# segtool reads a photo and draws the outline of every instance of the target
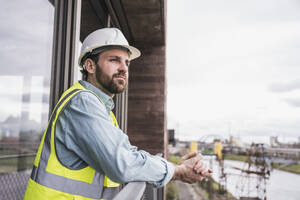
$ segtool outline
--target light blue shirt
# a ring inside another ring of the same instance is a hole
[[[120,129],[114,126],[110,118],[110,112],[114,106],[113,100],[103,92],[88,82],[79,81],[85,88],[94,92],[98,97],[88,92],[81,92],[73,97],[67,106],[61,113],[57,121],[56,128],[56,146],[58,158],[63,165],[73,169],[79,169],[88,165],[92,166],[95,170],[105,174],[112,180],[116,182],[123,183],[135,181],[145,181],[151,183],[157,187],[162,187],[170,181],[174,172],[174,165],[159,156],[154,156],[142,150],[138,150],[137,147],[131,145],[126,134]],[[102,104],[98,98],[103,102]]]

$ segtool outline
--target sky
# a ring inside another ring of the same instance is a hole
[[[167,2],[167,113],[168,129],[175,129],[175,137],[184,140],[200,140],[206,135],[219,135],[225,139],[230,135],[249,141],[259,142],[263,137],[266,142],[267,136],[278,136],[284,142],[289,142],[300,136],[300,11],[300,0],[229,0],[225,1],[217,0],[210,1],[188,0],[184,1],[174,0]]]
[[[43,116],[48,113],[48,103],[51,72],[51,59],[54,12],[54,8],[48,1],[42,0],[29,0],[23,1],[15,0],[11,0],[1,4],[0,11],[0,59],[1,63],[0,78],[0,122],[6,120],[9,116],[20,117],[22,111],[29,111],[29,119],[40,123]],[[30,104],[22,103],[23,97],[30,99]]]
[[[225,1],[217,0],[208,1],[190,0],[168,0],[167,5],[167,86],[167,116],[168,128],[174,128],[176,132],[176,137],[185,140],[198,140],[207,135],[219,135],[226,138],[230,135],[241,137],[245,140],[258,140],[262,136],[278,136],[285,141],[300,136],[300,11],[300,0],[229,0]],[[49,90],[49,86],[54,10],[47,0],[29,0],[25,1],[11,0],[0,6],[0,58],[2,66],[0,73],[0,121],[4,120],[10,115],[19,116],[22,110],[27,109],[31,110],[30,118],[40,122],[44,102],[42,94]],[[24,77],[33,77],[29,83],[31,90],[27,91],[31,101],[30,105],[21,105],[24,81]],[[34,61],[29,55],[36,55]]]

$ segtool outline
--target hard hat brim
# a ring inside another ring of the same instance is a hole
[[[132,46],[128,45],[117,45],[115,46],[120,46],[125,48],[129,50],[130,51],[129,60],[132,60],[137,58],[140,57],[141,53],[138,49]],[[93,50],[103,47],[108,46],[112,46],[110,45],[102,45],[100,46],[94,47],[88,50],[83,54],[79,57],[78,62],[78,66],[79,64],[80,68],[82,68],[84,67],[80,64],[82,64],[82,60],[84,56],[86,56],[87,53],[91,53]]]
[[[121,45],[124,47],[128,49],[129,49],[130,53],[131,51],[130,60],[131,60],[135,59],[139,57],[140,57],[141,53],[138,49],[132,46],[126,45]]]

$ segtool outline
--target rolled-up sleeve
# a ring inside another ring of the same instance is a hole
[[[138,150],[137,147],[131,145],[126,134],[112,124],[109,114],[104,106],[94,94],[87,92],[81,92],[72,99],[63,112],[66,117],[65,122],[65,135],[66,147],[77,154],[85,162],[96,170],[106,174],[111,180],[122,183],[136,181],[145,181],[150,183],[157,187],[165,186],[171,179],[174,172],[174,166],[170,163],[161,157],[152,155],[142,150]]]

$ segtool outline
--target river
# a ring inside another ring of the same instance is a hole
[[[300,175],[295,174],[278,170],[274,169],[276,170],[272,170],[269,178],[266,182],[266,196],[268,200],[300,200]],[[261,182],[256,175],[252,175],[251,178],[242,177],[240,171],[232,168],[232,167],[236,167],[246,169],[246,164],[242,162],[236,161],[232,161],[226,160],[224,163],[225,169],[225,173],[227,173],[227,190],[231,193],[236,197],[245,196],[250,197],[259,196],[257,192],[256,186],[259,186],[259,188],[264,188],[264,184],[257,184]],[[219,168],[218,163],[214,159],[210,164],[213,169],[213,178],[219,183]],[[204,160],[209,160],[209,157]],[[262,189],[258,191],[263,191]]]

